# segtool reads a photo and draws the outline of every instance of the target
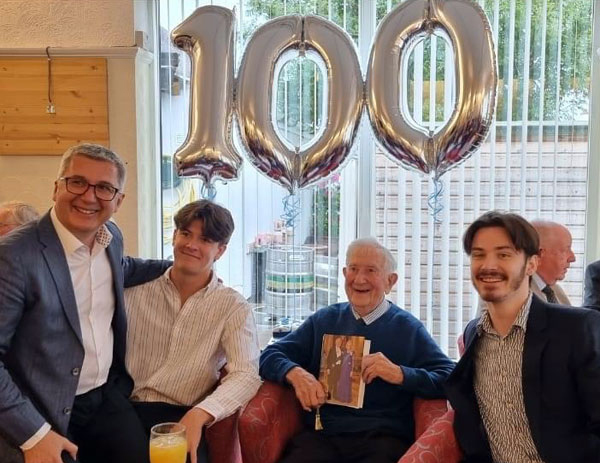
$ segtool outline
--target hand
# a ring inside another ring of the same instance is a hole
[[[78,447],[67,439],[55,432],[50,430],[38,443],[28,450],[24,450],[24,459],[25,463],[62,463],[63,461],[61,455],[63,451],[68,452],[75,461]]]
[[[311,409],[316,408],[323,404],[327,398],[322,384],[311,374],[302,368],[300,367],[293,367],[286,375],[286,379],[293,387],[297,397],[302,407],[306,411],[311,411]]]
[[[363,357],[362,366],[362,377],[366,384],[370,384],[375,378],[379,377],[386,382],[399,385],[403,383],[404,375],[401,367],[393,363],[382,353],[378,352],[379,353],[370,354]]]
[[[190,455],[190,459],[191,463],[197,463],[197,450],[200,444],[204,425],[208,424],[214,420],[214,417],[204,410],[195,406],[189,410],[181,419],[179,422],[185,426],[187,439],[188,451]]]

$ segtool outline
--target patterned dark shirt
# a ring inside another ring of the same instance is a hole
[[[525,411],[522,384],[522,363],[526,326],[532,298],[531,292],[507,335],[502,338],[492,325],[488,310],[484,309],[477,328],[480,338],[477,344],[475,354],[475,366],[474,387],[478,404],[491,449],[493,460],[498,463],[543,463],[534,443]]]

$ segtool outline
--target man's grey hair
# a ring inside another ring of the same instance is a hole
[[[347,249],[346,256],[346,264],[348,261],[350,256],[355,249],[362,247],[371,247],[376,249],[381,250],[385,258],[386,270],[390,273],[395,272],[397,268],[397,262],[391,252],[376,239],[372,237],[368,237],[366,238],[360,238],[355,240],[350,243]]]
[[[58,178],[63,177],[71,162],[73,157],[78,156],[83,156],[93,160],[110,162],[117,168],[118,178],[118,189],[122,190],[125,184],[126,176],[126,168],[122,159],[113,151],[101,145],[89,143],[84,143],[70,147],[64,154],[63,153],[58,173]]]
[[[17,225],[22,225],[35,220],[39,220],[39,214],[36,209],[32,206],[28,204],[18,201],[7,201],[9,202],[0,203],[0,212],[9,212],[13,219]]]

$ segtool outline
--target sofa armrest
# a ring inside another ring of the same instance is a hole
[[[225,418],[206,429],[206,439],[209,455],[209,461],[212,463],[242,463],[241,452],[238,431],[238,424],[240,413],[239,411],[234,414]]]
[[[415,398],[413,405],[413,410],[415,421],[415,439],[418,439],[432,424],[436,419],[444,415],[448,410],[447,400],[443,399],[437,399],[431,400],[419,398]]]
[[[462,453],[456,439],[453,428],[454,410],[448,410],[443,416],[436,418],[433,422],[400,459],[397,463],[420,463],[425,461],[429,463],[457,463],[461,461],[462,457]]]
[[[301,416],[302,411],[293,389],[269,381],[265,381],[254,398],[248,404],[240,417],[239,426],[239,432],[243,463],[271,463],[277,461],[281,455],[289,439],[300,431],[302,427]]]

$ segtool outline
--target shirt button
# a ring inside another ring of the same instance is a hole
[[[71,413],[71,409],[70,407],[66,407],[63,409],[63,413],[66,415],[70,415]]]
[[[74,368],[73,368],[71,372],[73,376],[79,376],[80,372],[80,368],[76,367]]]

